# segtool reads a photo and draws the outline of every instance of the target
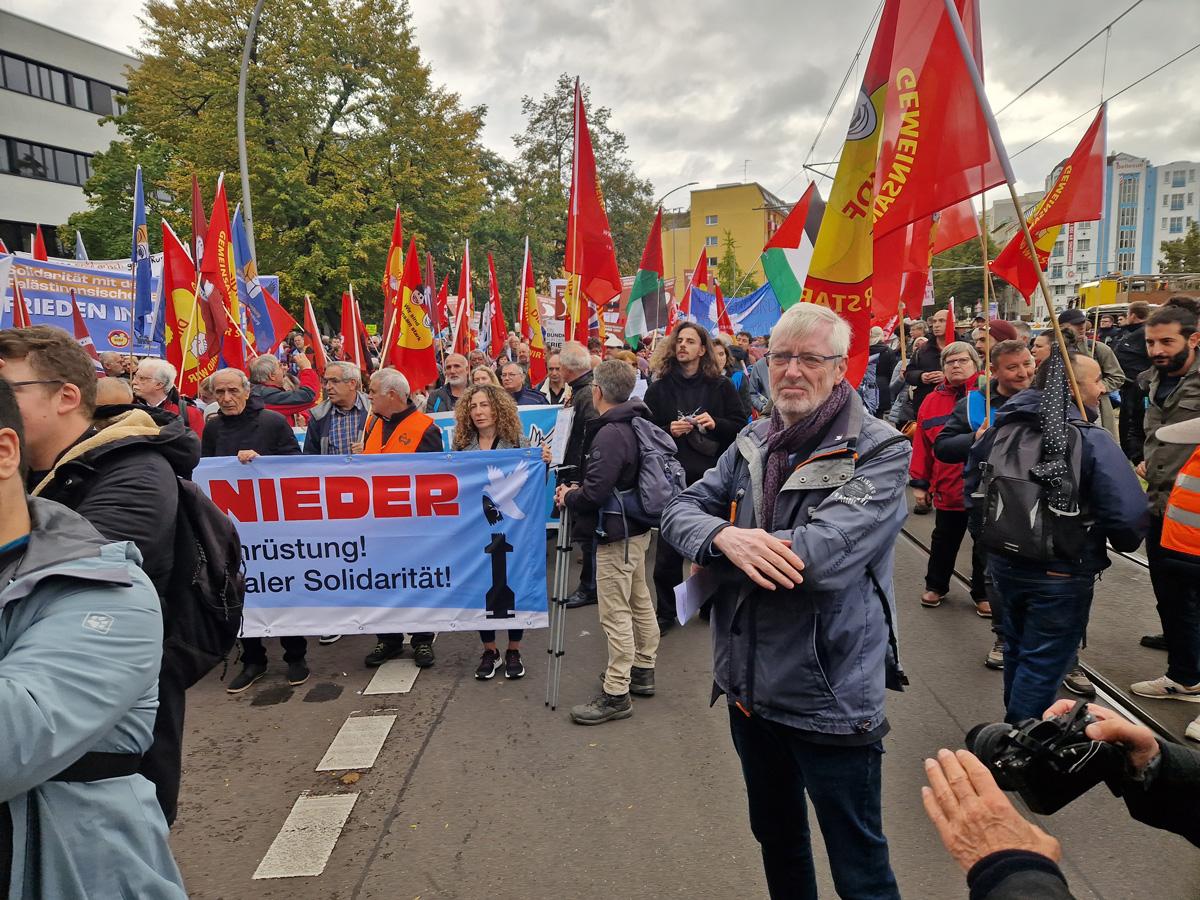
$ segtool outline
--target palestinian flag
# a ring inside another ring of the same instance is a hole
[[[667,322],[667,307],[663,267],[661,229],[662,211],[660,206],[653,222],[635,279],[631,288],[626,313],[625,339],[630,346],[636,349],[643,334],[662,328]]]
[[[795,205],[780,227],[768,241],[762,255],[763,269],[782,310],[786,310],[800,300],[825,206],[814,182]]]

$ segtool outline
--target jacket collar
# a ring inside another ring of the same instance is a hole
[[[106,425],[92,432],[66,450],[55,463],[53,467],[31,493],[36,497],[54,480],[59,469],[67,464],[118,440],[134,437],[157,437],[161,430],[160,426],[153,420],[148,412],[140,409],[132,409],[117,416]]]
[[[1162,376],[1160,370],[1156,367],[1151,366],[1150,389],[1150,402],[1154,403],[1154,395],[1160,383]],[[1200,348],[1198,348],[1194,358],[1192,364],[1183,376],[1181,380],[1186,379],[1195,375],[1200,371]]]

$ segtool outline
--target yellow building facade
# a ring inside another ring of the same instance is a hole
[[[734,239],[739,266],[744,273],[753,270],[752,278],[760,285],[766,281],[759,263],[764,244],[782,223],[791,206],[757,183],[736,183],[691,191],[689,210],[674,214],[664,212],[663,245],[664,277],[669,282],[674,279],[679,293],[687,286],[703,247],[707,256],[710,277],[715,277],[715,270],[724,254],[726,231]],[[722,289],[731,294],[738,285],[722,285]]]

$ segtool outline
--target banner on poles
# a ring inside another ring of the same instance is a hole
[[[193,479],[235,523],[242,542],[247,582],[243,628],[244,636],[419,632],[547,627],[546,554],[544,519],[539,513],[547,471],[537,449],[445,454],[261,457],[244,466],[236,458],[202,459]]]

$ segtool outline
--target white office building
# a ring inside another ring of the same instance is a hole
[[[1157,275],[1162,254],[1161,247],[1163,242],[1181,239],[1192,222],[1200,220],[1200,189],[1197,184],[1197,173],[1200,163],[1187,161],[1176,161],[1156,167],[1154,214],[1147,232],[1153,235],[1152,247],[1153,267],[1150,272]]]
[[[29,249],[35,223],[40,223],[53,256],[57,225],[65,223],[69,215],[87,207],[81,186],[91,174],[91,156],[118,137],[116,125],[101,120],[117,110],[126,92],[126,67],[137,63],[135,58],[0,9],[0,238],[10,250]],[[70,247],[72,241],[64,236],[62,243]]]

